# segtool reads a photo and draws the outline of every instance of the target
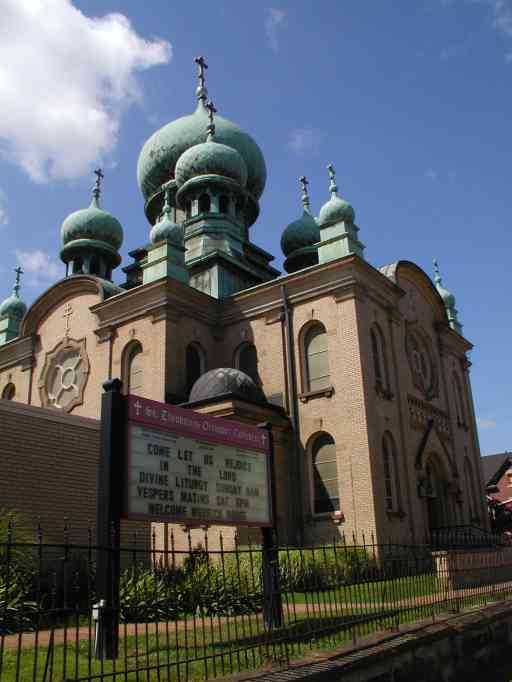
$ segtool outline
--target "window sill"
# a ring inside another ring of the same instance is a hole
[[[323,397],[329,398],[333,395],[334,391],[333,385],[326,388],[314,391],[310,391],[299,394],[299,400],[303,403],[305,403],[312,399]]]

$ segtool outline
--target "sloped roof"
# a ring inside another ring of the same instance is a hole
[[[506,452],[505,452],[481,457],[483,478],[486,486],[492,483],[497,483],[502,474],[503,465],[508,463],[512,464],[512,452]]]

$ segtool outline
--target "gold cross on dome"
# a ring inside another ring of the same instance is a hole
[[[69,334],[69,328],[70,318],[73,313],[72,306],[68,303],[65,307],[63,317],[66,321],[65,336],[67,337]]]

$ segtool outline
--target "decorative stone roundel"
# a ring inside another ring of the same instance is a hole
[[[53,408],[69,412],[78,405],[83,403],[83,396],[88,377],[90,365],[86,351],[86,345],[85,338],[79,341],[66,337],[52,350],[46,354],[45,361],[38,384],[42,406]]]
[[[414,385],[424,396],[428,401],[438,396],[439,390],[439,383],[438,370],[433,358],[433,354],[431,342],[427,334],[417,325],[412,325],[407,328],[405,343],[407,355]]]

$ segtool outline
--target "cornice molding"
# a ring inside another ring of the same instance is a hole
[[[37,342],[37,334],[33,334],[20,337],[0,347],[0,370],[6,369],[15,365],[20,365],[22,370],[26,370],[32,367],[34,363],[35,350]]]

